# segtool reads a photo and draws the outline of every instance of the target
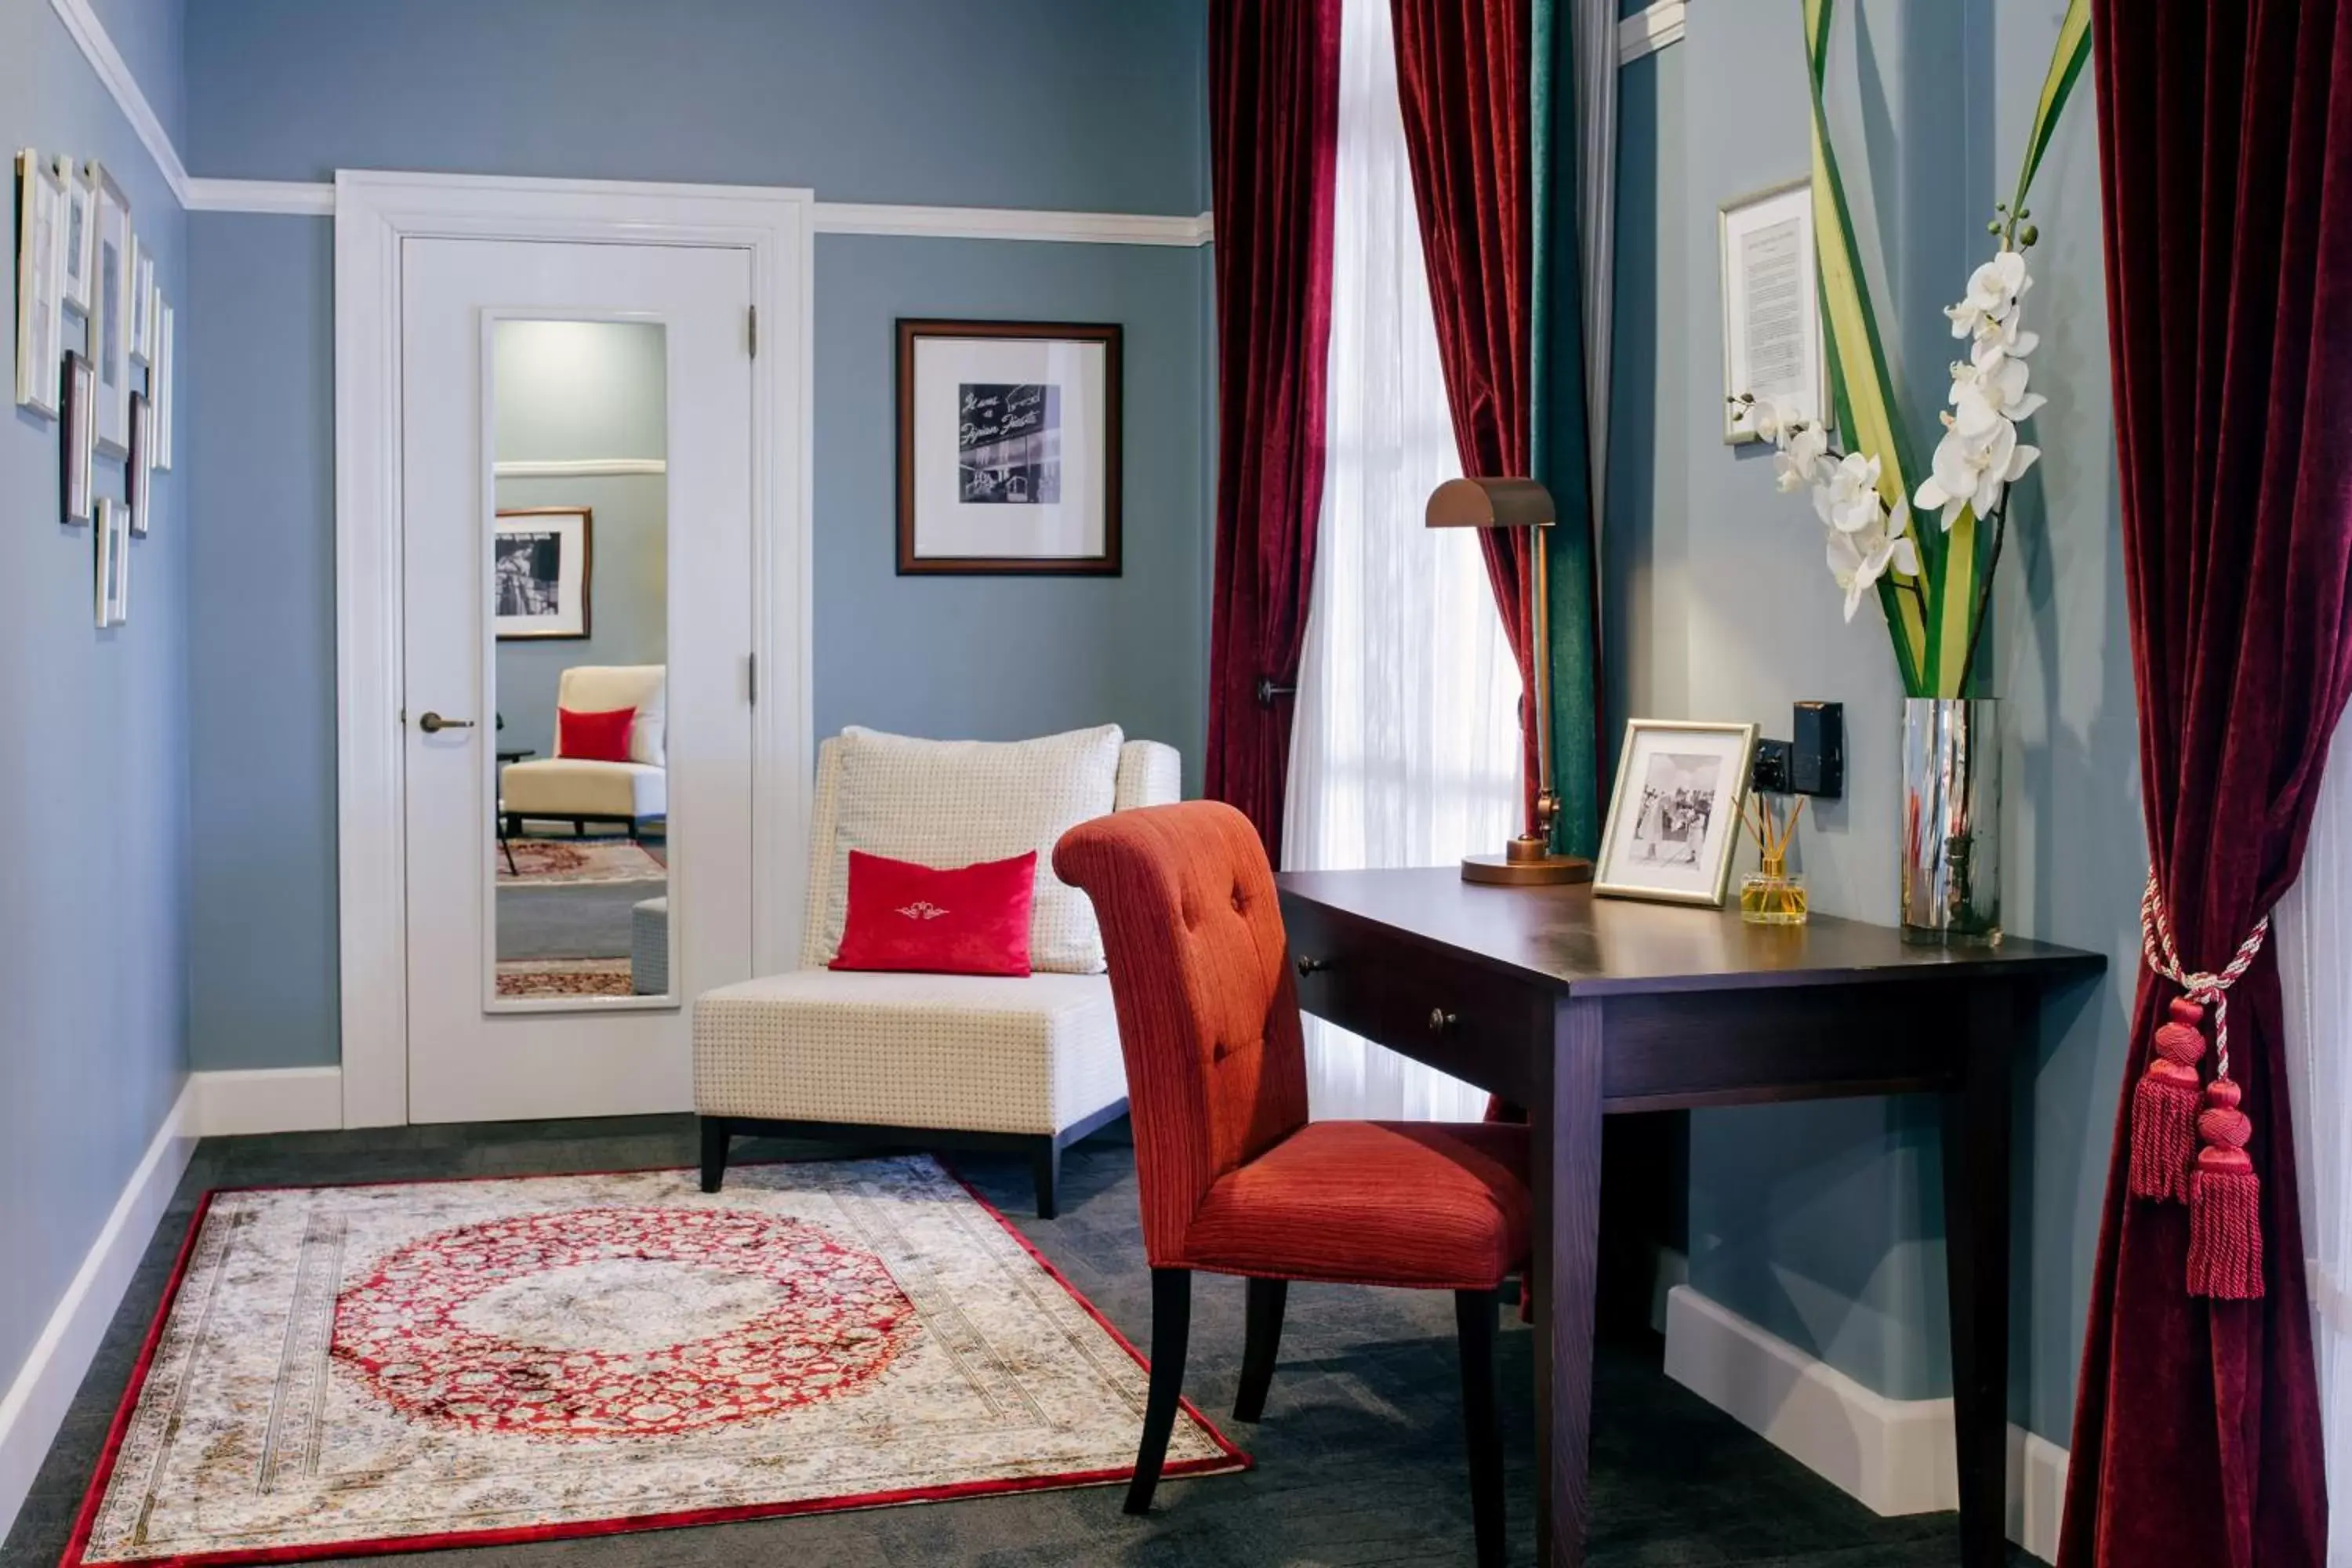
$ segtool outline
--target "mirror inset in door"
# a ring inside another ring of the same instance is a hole
[[[495,516],[487,558],[498,804],[487,852],[495,888],[495,1008],[638,1004],[668,997],[676,939],[670,919],[667,394],[666,328],[650,321],[498,319],[491,321],[489,396]]]

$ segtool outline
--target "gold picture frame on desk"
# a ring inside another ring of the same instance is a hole
[[[1635,719],[1628,723],[1594,874],[1595,894],[1721,908],[1725,903],[1759,730],[1755,723]]]

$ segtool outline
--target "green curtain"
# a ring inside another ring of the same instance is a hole
[[[1533,469],[1557,503],[1558,522],[1549,538],[1550,661],[1554,786],[1561,804],[1557,847],[1566,854],[1597,854],[1601,805],[1594,521],[1591,514],[1578,223],[1574,73],[1565,9],[1574,0],[1528,0],[1531,9],[1532,234]]]

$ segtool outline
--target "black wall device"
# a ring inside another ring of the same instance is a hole
[[[1843,793],[1844,737],[1842,703],[1806,700],[1794,705],[1791,740],[1759,740],[1751,771],[1751,787],[1760,793],[1840,798]]]

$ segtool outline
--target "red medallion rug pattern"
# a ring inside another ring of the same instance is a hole
[[[720,1194],[703,1195],[686,1171],[215,1193],[199,1218],[81,1514],[65,1564],[277,1562],[654,1528],[1023,1489],[1125,1481],[1139,1434],[1147,1378],[1134,1351],[992,1211],[929,1157],[736,1167]],[[1240,1468],[1249,1461],[1189,1405],[1169,1449],[1171,1476]]]

